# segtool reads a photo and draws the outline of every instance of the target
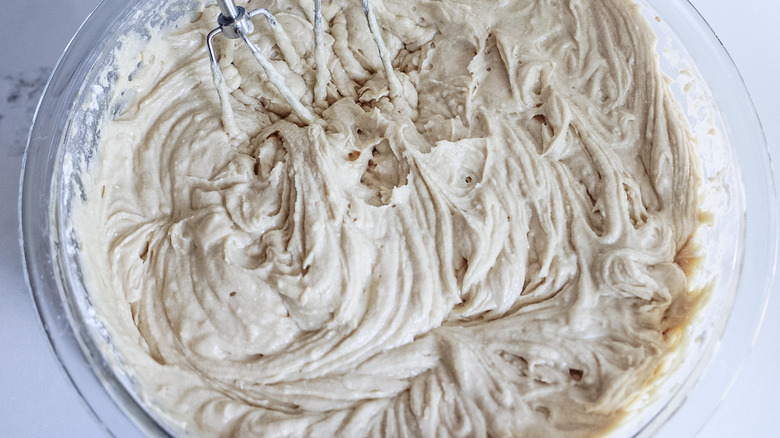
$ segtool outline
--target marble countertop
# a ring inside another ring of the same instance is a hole
[[[25,27],[31,22],[14,20],[21,15],[7,12],[0,15],[0,98],[0,207],[0,295],[0,436],[19,437],[96,437],[108,435],[91,415],[85,404],[57,363],[36,315],[24,278],[18,241],[18,182],[27,134],[35,107],[51,70],[72,35],[98,1],[94,0],[29,0],[23,3],[27,11],[38,11],[34,23],[40,31],[32,35]],[[780,159],[780,51],[780,28],[776,25],[780,12],[780,3],[776,0],[747,0],[739,2],[712,0],[690,0],[714,29],[740,69],[764,126],[770,152],[776,160]],[[780,422],[775,421],[780,409],[780,335],[780,285],[776,284],[767,311],[763,327],[744,368],[729,394],[699,436],[704,437],[780,437]],[[674,430],[663,430],[661,436],[678,437]],[[0,0],[9,10],[20,3]],[[775,174],[776,185],[780,180],[780,175]]]

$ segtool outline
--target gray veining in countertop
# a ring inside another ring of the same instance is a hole
[[[35,110],[38,101],[49,76],[51,69],[46,67],[40,67],[31,71],[7,73],[0,78],[0,101],[2,105],[0,109],[0,140],[6,144],[2,155],[13,158],[21,158],[24,152],[29,125]]]

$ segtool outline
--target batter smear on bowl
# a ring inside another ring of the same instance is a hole
[[[315,50],[314,0],[245,3],[246,10],[263,7],[273,14],[280,29],[259,22],[250,36],[312,119],[296,113],[239,40],[215,39],[226,109],[213,82],[205,41],[220,10],[206,7],[198,19],[154,36],[142,51],[122,50],[113,117],[103,127],[100,154],[90,176],[91,194],[79,209],[77,224],[93,300],[128,373],[137,378],[142,397],[177,430],[208,436],[590,436],[608,432],[652,383],[675,348],[700,292],[689,289],[689,241],[699,225],[698,194],[700,166],[683,112],[659,66],[655,36],[635,5],[627,0],[370,1],[391,68],[384,64],[360,1],[322,1],[322,46]]]

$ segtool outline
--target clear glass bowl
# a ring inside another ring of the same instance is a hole
[[[705,208],[718,212],[716,223],[701,232],[707,258],[700,281],[717,278],[708,303],[688,328],[688,347],[676,357],[677,372],[657,383],[613,432],[613,436],[650,436],[664,429],[677,436],[692,436],[702,427],[734,381],[759,328],[773,280],[777,243],[777,206],[770,163],[761,126],[737,69],[711,29],[686,0],[638,0],[640,7],[659,37],[658,51],[663,70],[674,80],[672,87],[685,109],[698,142],[706,179]],[[60,364],[101,424],[110,434],[125,436],[143,435],[164,436],[178,433],[140,400],[134,380],[113,364],[122,362],[91,304],[84,280],[70,214],[74,199],[85,196],[80,175],[96,156],[101,120],[111,110],[113,50],[124,33],[141,31],[148,20],[163,25],[194,10],[198,2],[178,0],[163,4],[153,0],[104,0],[83,24],[54,69],[36,113],[27,146],[20,193],[20,236],[28,282],[41,320]]]

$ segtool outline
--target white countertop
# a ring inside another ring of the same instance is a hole
[[[98,1],[94,0],[30,0],[23,2],[0,0],[4,9],[0,17],[0,157],[0,265],[0,436],[17,437],[93,437],[106,436],[56,361],[35,313],[24,279],[17,237],[18,222],[17,213],[18,182],[26,136],[35,106],[51,69],[72,35]],[[739,68],[764,126],[770,151],[776,162],[776,184],[780,185],[780,165],[780,60],[780,3],[776,0],[691,0],[716,32]],[[776,281],[763,326],[740,377],[716,413],[698,436],[704,437],[780,437],[780,367],[780,287],[780,281]],[[676,437],[675,432],[666,430],[662,436]],[[26,15],[31,11],[39,11],[34,15]]]

